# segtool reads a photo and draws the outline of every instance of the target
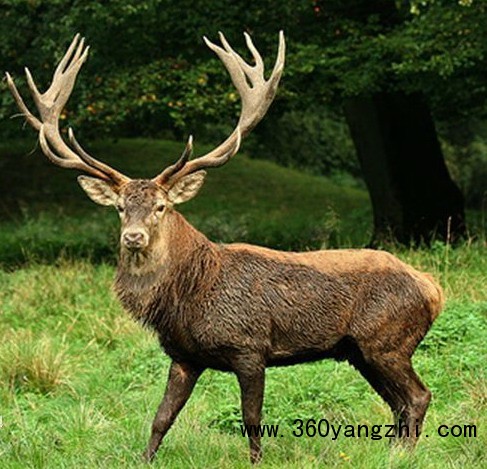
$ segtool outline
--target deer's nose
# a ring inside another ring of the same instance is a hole
[[[132,249],[140,249],[146,246],[147,242],[146,241],[146,237],[142,231],[128,231],[123,234],[122,239],[123,243],[127,248]]]

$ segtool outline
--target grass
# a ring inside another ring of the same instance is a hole
[[[330,182],[323,184],[322,178],[283,168],[268,161],[247,159],[244,155],[240,155],[223,169],[211,171],[199,196],[180,208],[192,223],[215,241],[226,241],[238,240],[285,249],[301,250],[320,247],[324,242],[330,245],[356,245],[365,243],[371,234],[362,214],[370,211],[366,192],[351,188],[344,188]],[[73,256],[89,256],[96,260],[115,260],[118,232],[118,218],[114,209],[97,207],[85,195],[75,181],[74,173],[54,167],[42,156],[21,142],[0,147],[0,182],[0,216],[4,221],[0,237],[0,262],[4,267],[13,266],[34,260],[54,261],[62,253]],[[93,146],[92,153],[132,177],[153,177],[181,153],[183,145],[170,142],[135,139],[112,142],[101,142]],[[348,214],[342,221],[340,214]],[[202,152],[207,148],[196,148]]]
[[[144,467],[138,459],[147,441],[152,417],[162,396],[169,364],[153,336],[128,319],[111,291],[117,232],[116,217],[84,200],[71,175],[33,160],[36,170],[20,175],[19,168],[28,166],[24,145],[8,147],[15,163],[1,159],[4,193],[4,206],[0,237],[0,256],[4,267],[0,272],[0,458],[1,468],[116,467]],[[485,238],[453,249],[439,242],[428,251],[397,248],[395,253],[404,260],[435,275],[444,286],[448,300],[445,309],[415,355],[416,370],[435,394],[426,421],[425,432],[414,454],[389,445],[387,439],[292,437],[294,419],[325,418],[333,425],[390,423],[389,409],[350,366],[329,361],[268,370],[263,423],[279,424],[283,438],[264,438],[264,468],[325,467],[384,468],[479,468],[487,466],[485,424],[487,413],[486,357],[487,265]],[[210,172],[205,190],[186,209],[186,213],[203,231],[223,240],[244,239],[293,248],[354,244],[367,237],[367,195],[355,189],[337,187],[325,180],[283,169],[270,163],[239,158],[223,169]],[[164,442],[153,467],[185,468],[190,467],[249,468],[247,442],[237,432],[240,419],[238,386],[233,375],[209,371],[202,376],[193,395]],[[136,175],[140,165],[145,175],[155,174],[181,147],[171,143],[138,140],[96,144],[94,152],[131,175]],[[439,437],[437,430],[440,425],[477,425],[477,437]],[[29,184],[42,188],[45,196],[40,201]]]

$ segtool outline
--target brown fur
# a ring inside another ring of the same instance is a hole
[[[336,250],[301,253],[282,252],[245,244],[218,245],[211,242],[169,206],[154,228],[149,226],[150,242],[146,253],[132,253],[123,248],[114,287],[124,307],[138,320],[155,330],[162,346],[173,361],[166,392],[153,424],[152,436],[144,457],[151,460],[167,431],[188,398],[199,375],[207,368],[236,372],[242,391],[242,406],[246,425],[260,423],[265,367],[286,365],[330,357],[348,361],[355,366],[391,407],[396,417],[411,429],[410,442],[415,440],[414,425],[421,425],[431,395],[412,369],[411,356],[442,308],[443,298],[441,289],[431,276],[421,273],[386,252],[367,250]],[[260,439],[253,436],[250,440],[251,460],[256,463],[261,457]],[[136,202],[147,205],[152,196],[147,195]],[[145,220],[151,219],[145,211]]]

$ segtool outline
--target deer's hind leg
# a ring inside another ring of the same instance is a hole
[[[431,398],[431,393],[421,381],[413,369],[410,356],[403,357],[391,353],[383,355],[365,357],[360,353],[349,360],[390,407],[394,416],[396,428],[396,435],[404,439],[404,441],[414,445],[420,434],[425,414]]]

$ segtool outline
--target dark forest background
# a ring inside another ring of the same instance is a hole
[[[433,237],[452,240],[466,235],[465,208],[485,209],[487,173],[487,132],[485,123],[487,87],[487,2],[475,0],[396,1],[388,0],[328,0],[239,2],[170,0],[85,2],[81,1],[7,1],[0,5],[0,67],[11,72],[26,94],[25,81],[19,80],[27,63],[41,87],[49,83],[54,59],[59,59],[74,32],[81,32],[93,48],[63,117],[64,124],[73,126],[83,141],[108,137],[145,137],[185,139],[192,132],[198,142],[218,143],[231,130],[239,111],[239,99],[218,59],[204,46],[202,35],[215,40],[220,29],[237,49],[246,54],[242,33],[249,32],[270,66],[275,58],[278,30],[284,29],[288,46],[286,69],[278,96],[271,112],[245,145],[248,154],[358,185],[366,183],[374,210],[373,244],[392,238],[406,243],[428,241]],[[0,134],[4,138],[19,137],[19,119],[9,119],[16,110],[3,80],[0,91]]]

